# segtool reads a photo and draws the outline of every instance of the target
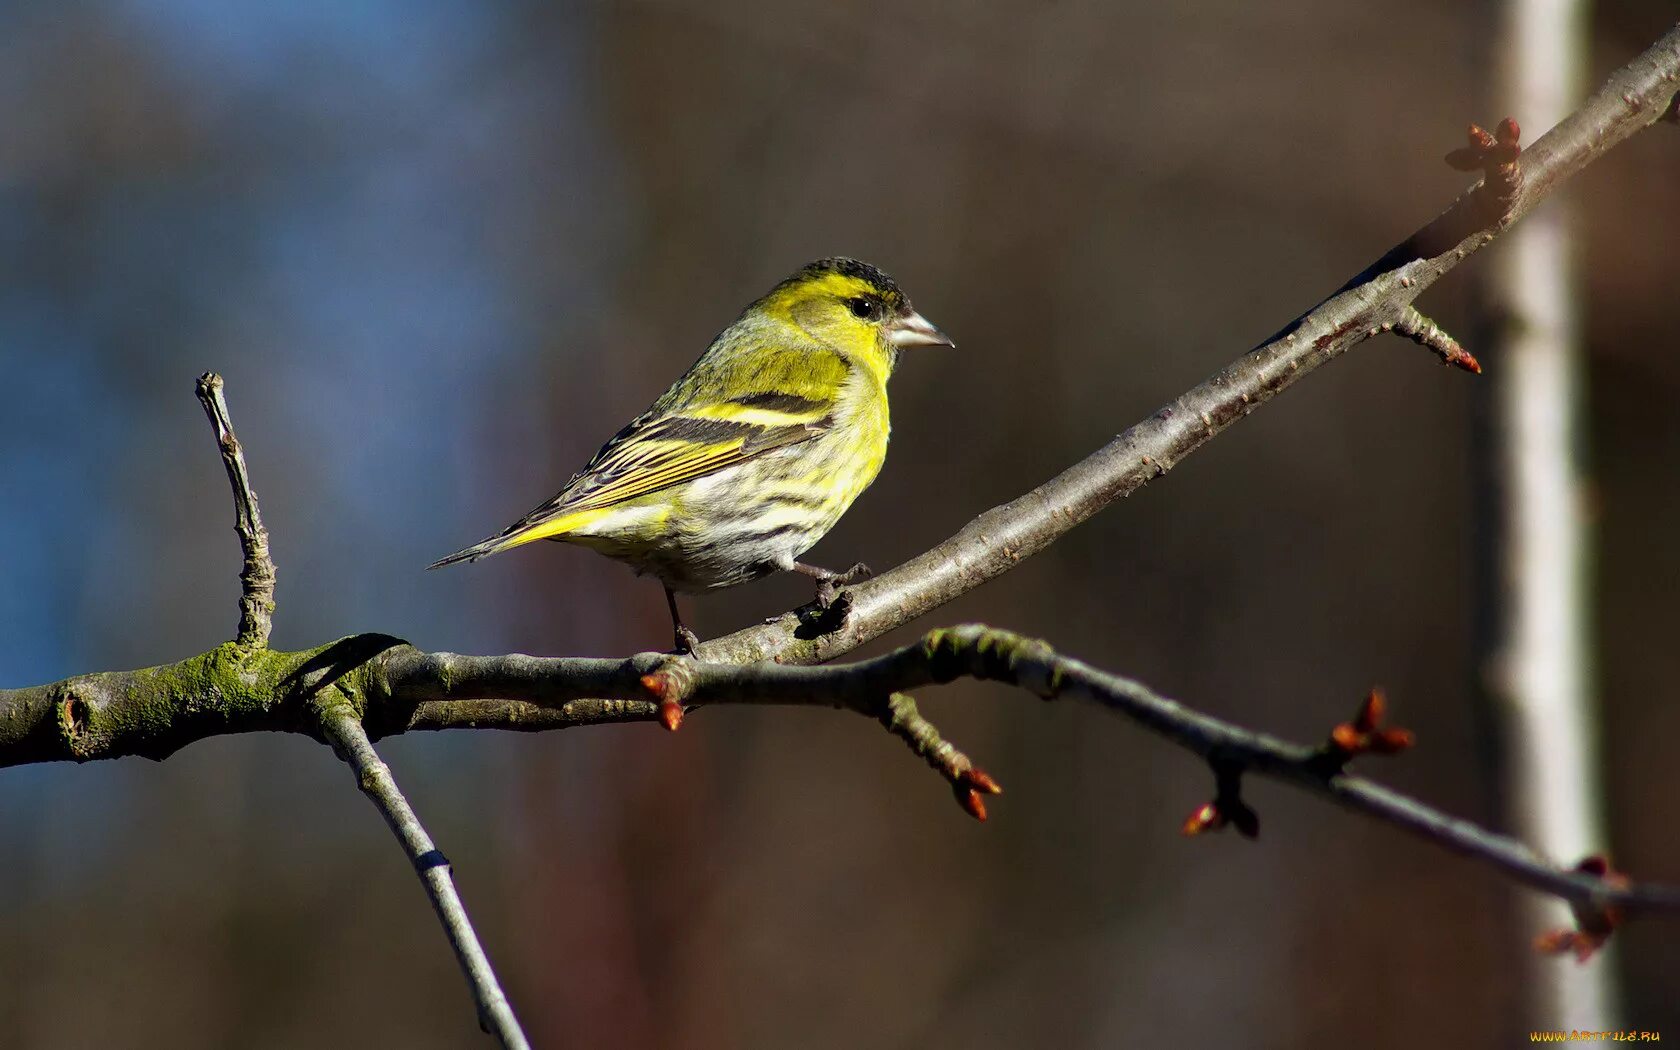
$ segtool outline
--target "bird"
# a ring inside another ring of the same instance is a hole
[[[951,338],[919,314],[893,278],[869,263],[833,256],[804,265],[746,308],[650,407],[621,429],[556,494],[495,535],[437,561],[429,569],[472,561],[539,540],[566,542],[595,550],[661,582],[672,620],[676,652],[694,656],[700,639],[683,621],[675,595],[730,587],[780,571],[798,572],[817,580],[817,604],[828,610],[845,587],[871,575],[862,561],[841,573],[800,561],[874,481],[884,462],[890,431],[887,383],[903,351],[927,347],[955,348]]]

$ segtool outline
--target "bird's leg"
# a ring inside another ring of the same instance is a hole
[[[831,607],[839,595],[840,589],[848,585],[868,579],[873,576],[872,570],[865,564],[861,562],[855,564],[843,572],[838,572],[796,561],[792,565],[793,570],[817,580],[817,601],[825,609]]]
[[[700,641],[697,635],[683,623],[677,604],[675,594],[668,585],[664,590],[673,624],[674,632],[675,648],[678,653],[694,657]]]

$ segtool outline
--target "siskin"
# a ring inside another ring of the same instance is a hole
[[[797,271],[744,311],[648,410],[625,426],[556,495],[496,535],[436,562],[430,568],[476,559],[537,540],[564,541],[597,550],[663,582],[679,650],[692,653],[699,640],[682,622],[674,594],[732,586],[778,571],[797,571],[818,580],[818,600],[828,606],[840,587],[869,575],[862,563],[841,574],[796,560],[826,533],[876,477],[884,460],[890,431],[886,385],[901,349],[954,344],[916,311],[892,278],[870,265],[846,257],[815,261]]]

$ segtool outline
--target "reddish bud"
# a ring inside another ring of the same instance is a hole
[[[1589,902],[1571,901],[1570,906],[1578,925],[1575,930],[1556,930],[1541,934],[1534,942],[1535,949],[1544,954],[1573,954],[1578,963],[1584,963],[1603,947],[1624,918],[1623,909],[1615,904],[1600,905]],[[1625,888],[1630,884],[1627,876],[1614,870],[1604,855],[1590,855],[1573,867],[1575,871],[1601,879],[1606,885],[1616,888]]]
[[[1576,930],[1555,930],[1538,936],[1534,943],[1535,950],[1542,954],[1554,955],[1573,954],[1577,963],[1586,963],[1606,942],[1609,935],[1599,936],[1590,935]]]
[[[1181,833],[1188,837],[1199,835],[1206,832],[1219,830],[1225,826],[1226,818],[1215,803],[1210,801],[1199,807],[1190,814],[1181,827]]]
[[[1347,723],[1342,723],[1333,728],[1331,735],[1331,741],[1339,750],[1352,754],[1360,750],[1362,743],[1362,735],[1355,726]]]
[[[987,813],[982,794],[1002,794],[1002,788],[991,776],[977,767],[969,766],[958,771],[952,780],[953,791],[960,806],[974,818],[982,822],[987,821]]]
[[[1506,208],[1516,194],[1520,173],[1517,162],[1521,152],[1519,125],[1508,116],[1498,124],[1492,134],[1474,123],[1468,126],[1466,147],[1452,151],[1446,155],[1446,162],[1456,170],[1468,172],[1478,170],[1484,171],[1485,183],[1494,199]],[[1473,371],[1481,371],[1478,363]],[[1468,362],[1459,365],[1468,368]]]
[[[1381,723],[1385,715],[1386,701],[1384,694],[1378,689],[1371,689],[1357,714],[1355,724],[1360,732],[1369,733]]]
[[[679,727],[683,719],[684,713],[682,705],[674,700],[662,700],[659,705],[658,715],[661,722],[668,731],[675,732]]]
[[[1391,755],[1412,747],[1415,742],[1415,735],[1410,730],[1392,728],[1375,731],[1369,739],[1368,750],[1374,754]]]
[[[1410,731],[1398,728],[1383,728],[1382,723],[1386,715],[1386,699],[1380,690],[1372,689],[1352,722],[1339,724],[1332,729],[1327,749],[1342,761],[1364,754],[1391,755],[1407,749],[1415,744],[1415,736]]]
[[[681,684],[675,676],[665,671],[656,671],[640,677],[640,683],[659,703],[658,717],[666,729],[675,732],[680,725],[684,714],[682,705],[683,695]]]
[[[1245,838],[1257,838],[1259,830],[1258,814],[1238,798],[1227,798],[1207,802],[1192,812],[1181,827],[1181,834],[1188,837],[1222,829],[1228,825],[1234,826]]]
[[[1469,352],[1461,347],[1454,347],[1443,359],[1446,364],[1478,375],[1482,374],[1483,369],[1478,360]]]
[[[977,767],[971,767],[962,774],[962,779],[979,791],[995,795],[1001,794],[1003,790],[1000,784],[983,770]]]

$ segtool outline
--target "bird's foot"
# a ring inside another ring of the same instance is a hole
[[[675,626],[675,651],[681,655],[697,658],[697,651],[700,641],[697,635],[685,625],[679,624]]]
[[[842,572],[837,572],[795,561],[792,570],[817,580],[815,602],[799,611],[801,623],[794,636],[804,639],[834,632],[845,624],[852,607],[851,593],[843,588],[851,584],[870,578],[873,574],[869,567],[861,562]]]
[[[859,562],[842,572],[827,572],[823,575],[817,576],[817,590],[816,595],[818,603],[825,611],[830,610],[844,598],[843,590],[846,586],[869,579],[875,574],[865,563]]]

